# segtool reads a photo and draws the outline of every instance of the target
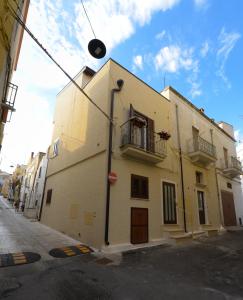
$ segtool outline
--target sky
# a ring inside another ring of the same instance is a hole
[[[204,108],[207,115],[217,121],[224,121],[234,125],[238,154],[243,160],[243,36],[243,0],[224,1],[220,0],[83,0],[93,26],[96,36],[106,44],[107,53],[104,59],[97,60],[89,55],[87,48],[88,42],[94,37],[82,7],[80,0],[31,0],[27,22],[27,26],[42,44],[67,71],[73,77],[86,65],[96,70],[111,57],[160,92],[167,84],[172,86],[197,106]],[[16,111],[12,116],[11,122],[6,125],[2,150],[0,156],[0,168],[9,171],[18,164],[26,164],[32,152],[46,151],[51,139],[56,96],[68,80],[25,33],[18,67],[11,81],[19,86],[16,102]]]

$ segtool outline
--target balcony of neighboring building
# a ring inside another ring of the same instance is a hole
[[[11,119],[12,112],[16,111],[15,110],[14,106],[18,89],[18,86],[10,82],[8,82],[8,83],[5,95],[6,95],[3,99],[2,103],[1,104],[1,122],[5,123],[10,121]],[[10,111],[10,115],[9,113]]]
[[[189,149],[188,154],[190,157],[193,163],[194,163],[201,166],[206,167],[217,160],[216,155],[216,150],[215,146],[206,140],[198,136],[192,139],[189,143]]]
[[[149,119],[146,117],[135,114],[127,121],[121,126],[121,144],[120,148],[123,155],[136,159],[150,163],[155,164],[161,162],[165,159],[167,155],[166,146],[166,140],[160,137],[162,136],[154,132],[153,120]]]
[[[223,160],[221,160],[221,167],[224,174],[229,177],[232,178],[236,177],[240,175],[243,175],[243,171],[241,162],[235,157],[233,156],[229,156],[231,157],[228,157]]]

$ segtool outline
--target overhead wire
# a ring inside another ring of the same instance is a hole
[[[38,40],[23,21],[17,14],[9,2],[8,0],[9,9],[10,7],[10,12],[12,16],[23,28],[34,41],[42,50],[51,60],[65,75],[76,87],[98,110],[111,122],[113,122],[112,121],[107,113],[94,102],[77,83],[53,57],[48,51]]]
[[[96,36],[93,28],[90,20],[84,5],[83,0],[80,0],[83,7],[83,9],[89,22],[90,26],[95,38],[96,38]]]

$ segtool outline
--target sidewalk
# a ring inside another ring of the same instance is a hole
[[[7,199],[0,196],[0,254],[8,253],[13,252],[20,252],[27,251],[39,253],[43,259],[48,260],[53,259],[48,253],[51,249],[61,247],[75,245],[80,244],[80,242],[50,228],[36,221],[31,220],[27,219],[20,213],[16,213],[14,209]]]

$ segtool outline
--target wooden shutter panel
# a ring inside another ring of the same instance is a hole
[[[147,143],[148,147],[147,150],[153,152],[155,151],[154,138],[154,121],[151,119],[147,118],[147,134],[148,132],[147,140],[148,138]]]
[[[129,116],[131,119],[134,115],[134,109],[131,103],[130,106]]]
[[[133,135],[132,137],[133,133],[133,122],[130,121],[129,124],[129,142],[130,144],[133,140]],[[134,109],[132,105],[133,104],[130,104],[129,118],[131,121],[132,116],[133,118],[135,114]]]

